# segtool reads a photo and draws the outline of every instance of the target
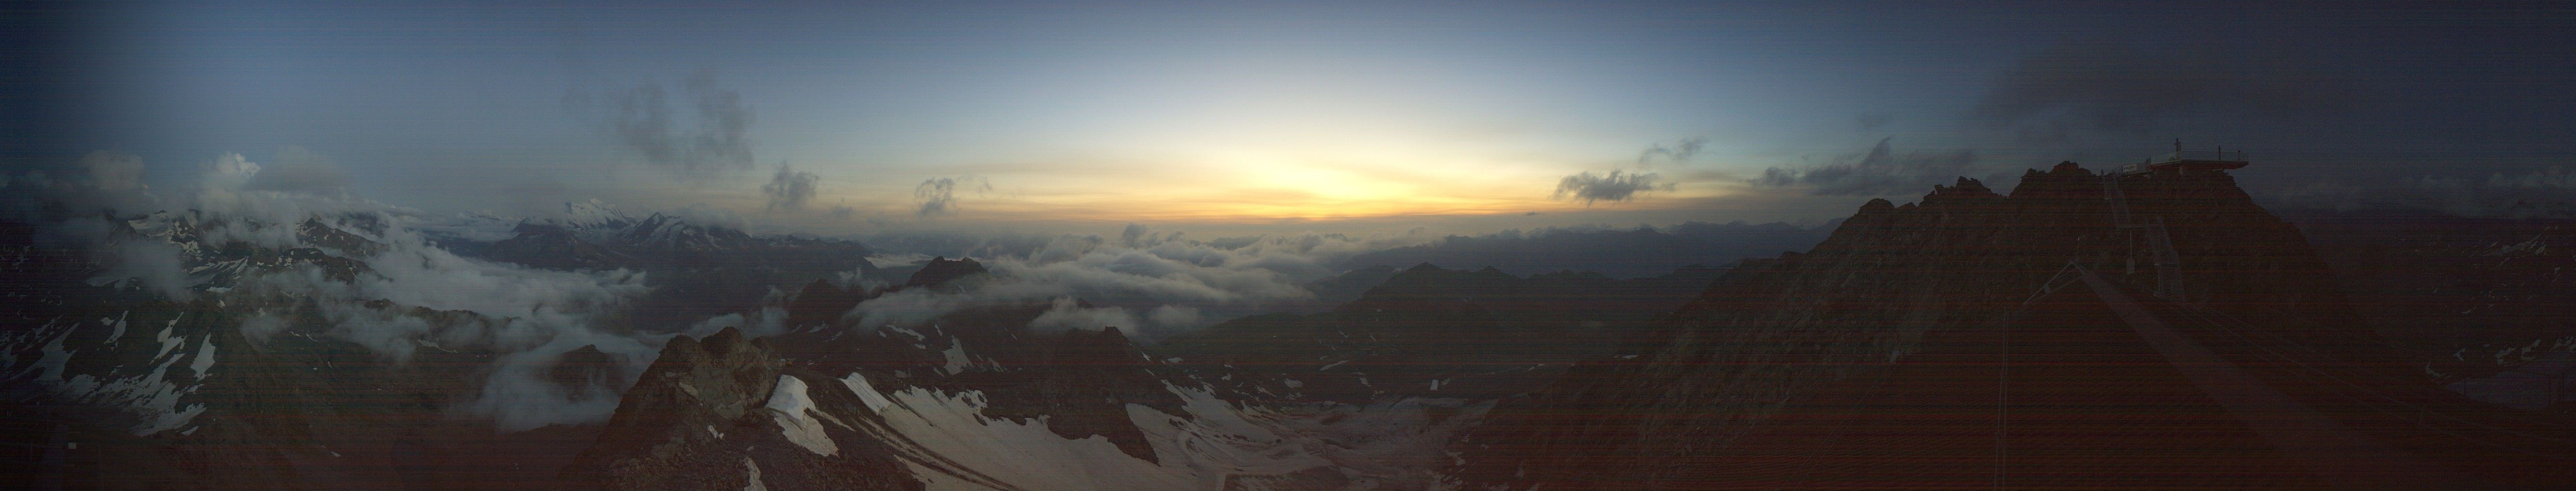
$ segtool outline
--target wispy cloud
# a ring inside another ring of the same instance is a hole
[[[1669,162],[1677,162],[1690,160],[1703,150],[1708,139],[1704,137],[1692,137],[1677,141],[1670,147],[1657,143],[1642,151],[1636,159],[1636,165],[1642,168],[1650,166],[1654,160],[1659,157]]]
[[[739,93],[720,85],[713,71],[699,71],[683,81],[678,108],[660,83],[648,82],[629,89],[599,93],[577,89],[564,98],[570,110],[586,112],[603,119],[607,130],[619,145],[649,163],[689,178],[708,178],[753,166],[753,143],[747,132],[755,117],[751,108],[744,104]],[[682,110],[695,116],[686,122],[676,114]]]
[[[781,164],[771,180],[760,188],[762,194],[768,197],[768,210],[800,210],[816,195],[819,176],[813,173],[796,171],[789,165]]]
[[[958,195],[961,192],[977,194],[989,192],[993,189],[988,180],[978,176],[966,176],[933,178],[926,180],[916,187],[915,196],[919,203],[917,216],[928,217],[952,214],[957,211]]]
[[[1601,201],[1622,202],[1640,198],[1644,194],[1660,191],[1672,191],[1675,187],[1674,183],[1662,180],[1658,173],[1628,173],[1614,169],[1606,174],[1597,174],[1587,171],[1562,178],[1552,197],[1554,199],[1582,201],[1587,207]]]

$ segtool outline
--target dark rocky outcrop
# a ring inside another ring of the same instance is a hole
[[[702,339],[675,337],[621,400],[618,410],[593,445],[564,470],[566,483],[587,489],[742,489],[756,485],[786,489],[921,489],[886,447],[856,429],[848,418],[873,417],[856,396],[835,379],[786,366],[766,339],[745,339],[740,332],[729,328]],[[788,414],[772,398],[792,398],[801,414]],[[786,395],[774,392],[782,388],[795,391]]]
[[[1166,390],[1161,379],[1149,370],[1153,363],[1114,325],[1096,331],[1076,329],[1038,339],[1042,346],[1034,359],[1025,361],[1013,377],[995,377],[983,384],[989,403],[983,414],[993,417],[1032,420],[1044,417],[1049,430],[1068,439],[1083,439],[1096,434],[1107,438],[1126,454],[1149,462],[1159,461],[1139,429],[1130,420],[1126,404],[1138,404],[1169,414],[1188,414],[1181,409],[1182,401]]]
[[[987,273],[982,264],[970,258],[961,258],[952,260],[936,256],[908,278],[904,285],[908,287],[938,287],[947,285],[971,275]]]
[[[2334,276],[2295,228],[2254,204],[2225,172],[2115,177],[2134,223],[2160,222],[2180,260],[2176,272],[2184,302],[2153,301],[2159,287],[2152,229],[2120,227],[2105,179],[2070,163],[2031,173],[2007,196],[1965,178],[1903,206],[1873,199],[1817,247],[1774,259],[1744,260],[1697,299],[1633,339],[1620,355],[1586,363],[1569,372],[1555,387],[1497,408],[1487,426],[1465,442],[1470,483],[1516,489],[1866,489],[2077,486],[2100,483],[2103,475],[2154,489],[2323,488],[2376,479],[2378,484],[2420,482],[2396,469],[2441,469],[2464,482],[2551,483],[2566,455],[2539,442],[2567,436],[2566,427],[2504,415],[2431,385],[2366,333],[2334,282]],[[2420,467],[2386,466],[2375,475],[2337,477],[2309,472],[2315,463],[2247,424],[2171,364],[2089,289],[2065,282],[2071,262],[2104,277],[2114,293],[2149,300],[2146,313],[2340,427],[2419,459]]]

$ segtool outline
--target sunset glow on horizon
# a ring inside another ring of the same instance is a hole
[[[2394,182],[2443,135],[2478,134],[2487,147],[2444,149],[2458,178],[2527,174],[2571,150],[2546,131],[2566,118],[2528,101],[2460,109],[2409,94],[2492,92],[2553,80],[2520,71],[2449,91],[2412,90],[2448,82],[2380,68],[2422,62],[2480,74],[2520,68],[2390,51],[2378,40],[2316,53],[2255,48],[2317,28],[2298,17],[2246,17],[2224,42],[2197,45],[2168,39],[2165,9],[2019,6],[2003,11],[1906,5],[1813,10],[1754,4],[1643,3],[1491,6],[1347,4],[1318,8],[1248,5],[819,5],[772,9],[591,9],[533,4],[471,9],[381,9],[295,3],[232,5],[171,2],[163,9],[99,10],[96,28],[121,42],[86,47],[85,64],[65,69],[62,106],[114,131],[63,139],[24,138],[27,165],[66,166],[92,150],[132,154],[163,187],[189,182],[218,155],[337,172],[352,192],[427,212],[541,217],[593,198],[636,212],[689,208],[739,216],[772,229],[842,236],[910,230],[1096,229],[1127,221],[1181,228],[1279,224],[1388,227],[1408,217],[1451,217],[1446,232],[1689,221],[1814,222],[1841,216],[1872,197],[1911,201],[1933,186],[1968,177],[2007,191],[2022,171],[2066,160],[2097,166],[2159,154],[2172,138],[2261,152],[2264,163],[2239,174],[2257,187],[2312,186],[2311,170],[2346,176],[2336,187]],[[2316,123],[2410,118],[2429,107],[2507,115],[2424,131]],[[2132,80],[2135,73],[2171,73],[2171,80]]]

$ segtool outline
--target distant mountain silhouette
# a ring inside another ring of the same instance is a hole
[[[1212,372],[1242,372],[1232,388],[1246,394],[1263,393],[1257,385],[1297,379],[1298,387],[1271,387],[1271,395],[1300,394],[1302,399],[1363,402],[1388,397],[1421,396],[1491,398],[1524,392],[1549,379],[1571,361],[1600,356],[1652,317],[1669,311],[1703,289],[1716,275],[1710,268],[1688,269],[1664,276],[1621,280],[1590,272],[1565,271],[1521,277],[1494,269],[1454,270],[1423,263],[1392,274],[1355,299],[1318,315],[1272,314],[1240,318],[1164,340],[1151,348],[1157,355],[1181,358],[1184,366]]]
[[[1747,257],[1770,257],[1784,251],[1806,249],[1824,238],[1829,228],[1805,229],[1783,223],[1750,225],[1740,222],[1725,224],[1691,222],[1659,229],[1607,230],[1554,229],[1475,236],[1450,236],[1433,243],[1364,253],[1341,262],[1349,267],[1389,266],[1401,267],[1422,263],[1488,266],[1513,274],[1534,274],[1563,270],[1592,271],[1613,277],[1630,278],[1658,275],[1691,265],[1727,265]]]
[[[922,267],[911,274],[903,285],[911,287],[933,287],[942,286],[971,275],[984,273],[988,271],[978,262],[969,258],[950,260],[943,257],[936,257],[929,261]]]
[[[852,241],[780,235],[755,236],[727,226],[695,223],[681,217],[656,213],[637,220],[595,203],[567,203],[563,218],[523,220],[513,227],[513,237],[478,248],[460,248],[481,253],[488,259],[556,270],[604,270],[621,269],[648,272],[647,279],[657,287],[642,304],[655,314],[636,317],[644,328],[663,331],[676,330],[684,323],[754,305],[773,288],[796,285],[808,280],[855,272],[870,278],[881,272],[865,258],[874,253],[869,247]]]

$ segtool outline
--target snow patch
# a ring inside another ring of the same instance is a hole
[[[842,383],[861,399],[871,412],[881,413],[885,407],[893,404],[883,394],[872,388],[863,375],[858,372],[854,372],[840,379]]]
[[[768,491],[762,480],[760,471],[754,460],[750,457],[746,456],[743,460],[746,470],[747,484],[743,491]]]
[[[942,352],[946,360],[945,371],[952,375],[961,372],[972,364],[962,347],[962,341],[952,338],[950,347]]]
[[[1044,420],[988,419],[979,414],[984,405],[982,392],[944,393],[921,387],[886,394],[890,403],[883,407],[881,425],[871,421],[867,430],[892,445],[913,472],[931,490],[1198,490],[1223,488],[1231,476],[1278,476],[1328,465],[1311,447],[1318,443],[1284,438],[1238,413],[1233,406],[1203,391],[1165,387],[1184,398],[1187,419],[1137,405],[1126,406],[1131,422],[1143,431],[1160,464],[1130,457],[1102,436],[1066,440],[1048,429]]]
[[[210,336],[201,341],[201,348],[190,366],[197,380],[202,380],[210,375],[209,371],[215,362],[214,356],[216,348]]]
[[[807,386],[802,380],[792,376],[780,376],[765,408],[775,412],[774,419],[781,428],[782,434],[791,442],[820,455],[828,456],[837,454],[837,446],[826,433],[822,425],[811,413],[816,407],[807,391]]]
[[[171,348],[184,343],[184,339],[171,339],[163,332],[164,345],[161,353],[153,359],[159,362],[149,373],[127,377],[112,371],[103,375],[81,374],[64,377],[68,363],[78,350],[64,350],[63,343],[80,325],[77,321],[64,326],[58,317],[38,328],[0,336],[0,344],[11,349],[40,337],[46,341],[39,351],[40,357],[34,363],[19,368],[14,357],[5,360],[16,376],[31,376],[32,381],[57,396],[85,403],[97,403],[117,408],[142,420],[128,431],[135,435],[142,436],[181,428],[206,409],[203,404],[181,405],[181,398],[196,392],[201,385],[180,386],[167,380],[168,369],[187,356],[164,357]]]
[[[116,346],[123,336],[127,327],[127,323],[126,319],[131,311],[123,311],[119,315],[119,317],[112,322],[113,329],[105,343],[108,346]],[[106,322],[105,317],[101,321]]]

